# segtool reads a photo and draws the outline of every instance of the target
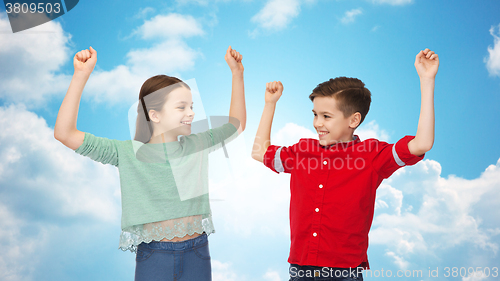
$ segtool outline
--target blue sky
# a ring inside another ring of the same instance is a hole
[[[500,228],[497,207],[500,202],[500,148],[497,144],[500,100],[500,2],[482,0],[480,5],[466,1],[375,0],[371,1],[273,0],[233,1],[229,0],[125,1],[82,1],[70,12],[54,21],[13,35],[4,9],[0,13],[0,140],[0,244],[6,249],[0,257],[0,280],[133,280],[134,255],[118,251],[120,208],[118,171],[75,154],[53,138],[53,126],[73,72],[72,57],[78,51],[92,46],[99,52],[97,65],[82,96],[77,129],[99,136],[123,140],[130,139],[127,111],[136,100],[141,85],[148,77],[161,73],[195,80],[203,102],[202,107],[207,115],[226,115],[229,109],[231,74],[223,58],[229,44],[243,55],[248,122],[245,133],[229,146],[230,161],[215,153],[212,163],[226,162],[227,170],[212,171],[213,198],[223,199],[212,203],[217,233],[210,236],[215,280],[286,280],[289,241],[287,175],[276,175],[249,158],[250,148],[262,112],[265,82],[281,80],[285,88],[274,119],[272,140],[277,144],[290,145],[302,137],[313,137],[311,103],[307,97],[316,85],[335,76],[359,77],[373,93],[371,109],[359,131],[361,138],[376,137],[391,142],[416,132],[420,103],[419,80],[413,64],[416,55],[421,49],[430,48],[440,55],[440,66],[435,89],[436,137],[434,147],[420,164],[401,170],[379,187],[375,217],[370,236],[369,260],[373,269],[423,269],[425,281],[428,268],[463,267],[500,267],[498,254]],[[449,280],[495,280],[457,277]]]

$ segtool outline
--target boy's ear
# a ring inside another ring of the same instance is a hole
[[[350,127],[354,129],[355,129],[360,125],[361,119],[361,114],[358,112],[357,112],[352,115],[351,114],[350,121]]]

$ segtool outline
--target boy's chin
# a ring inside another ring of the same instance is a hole
[[[327,146],[331,143],[327,140],[319,140],[320,145],[325,146]]]

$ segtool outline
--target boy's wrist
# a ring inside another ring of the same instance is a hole
[[[435,77],[429,77],[421,76],[420,79],[421,82],[435,82]]]
[[[245,71],[241,70],[230,70],[232,71],[232,75],[235,76],[243,76],[243,72]]]

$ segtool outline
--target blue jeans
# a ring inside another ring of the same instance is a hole
[[[336,268],[326,267],[306,266],[302,266],[294,264],[291,264],[289,270],[290,281],[356,281],[363,281],[362,273],[362,269],[357,267],[351,268]]]
[[[141,243],[138,247],[136,257],[135,281],[211,281],[211,261],[208,243],[207,234],[203,233],[202,235],[191,239],[179,242],[159,242]]]

